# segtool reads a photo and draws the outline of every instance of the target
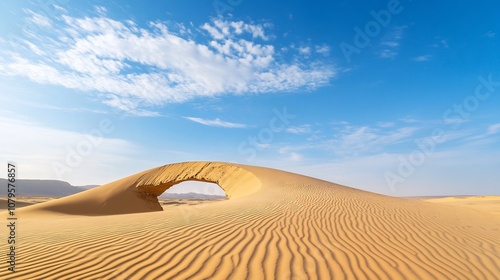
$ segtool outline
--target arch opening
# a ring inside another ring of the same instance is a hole
[[[179,199],[216,200],[227,199],[228,197],[224,190],[218,184],[210,182],[205,182],[193,180],[189,180],[178,183],[172,186],[157,197],[160,199]]]

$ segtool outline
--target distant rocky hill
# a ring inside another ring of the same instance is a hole
[[[78,186],[73,186],[67,182],[63,181],[55,180],[47,180],[25,179],[17,179],[15,184],[16,188],[16,196],[52,196],[57,197],[66,196],[78,193],[87,189],[96,186],[86,186],[82,187]],[[7,180],[0,177],[0,186],[7,186]],[[0,192],[0,196],[6,196],[6,191],[3,193]]]

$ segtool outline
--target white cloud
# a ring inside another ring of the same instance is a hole
[[[301,150],[301,147],[286,146],[282,146],[284,147],[281,147],[277,150],[279,154],[284,155],[286,156],[286,160],[287,160],[290,162],[296,162],[294,163],[301,162],[303,158],[304,157],[300,154],[296,152],[299,150]]]
[[[67,10],[60,6],[53,4],[53,7],[59,11],[63,12],[67,12]]]
[[[402,39],[404,31],[405,30],[407,26],[400,26],[395,28],[384,36],[381,43],[382,49],[379,53],[379,57],[384,58],[395,58],[398,54],[401,39]]]
[[[454,124],[461,124],[469,122],[470,121],[464,118],[447,118],[442,120],[442,123],[449,125]]]
[[[488,128],[488,134],[496,134],[500,132],[500,123],[498,123],[496,124],[490,125]]]
[[[45,109],[62,111],[67,112],[73,112],[71,113],[78,112],[82,112],[98,114],[106,114],[110,113],[108,111],[92,109],[91,108],[77,107],[69,108],[71,107],[63,107],[46,104],[37,103],[25,102],[22,104],[32,107]]]
[[[327,45],[317,45],[315,48],[317,53],[321,54],[326,55],[330,52],[330,47]]]
[[[496,36],[496,32],[495,34],[494,32],[490,30],[491,31],[489,31],[484,35],[489,38],[494,38]]]
[[[440,42],[444,48],[449,48],[449,45],[447,40],[446,39],[442,39]]]
[[[423,121],[419,119],[412,116],[406,116],[402,118],[399,118],[399,121],[406,123],[419,123]]]
[[[310,125],[303,125],[299,126],[295,126],[289,127],[285,130],[287,133],[295,134],[299,134],[310,133],[312,130]]]
[[[459,131],[464,135],[460,135],[464,138],[464,143],[468,143],[468,145],[474,145],[479,146],[484,145],[490,143],[492,144],[497,142],[497,136],[500,132],[500,123],[496,123],[488,126],[485,131],[481,130]]]
[[[45,55],[45,52],[41,50],[34,44],[26,40],[23,42],[28,46],[31,51],[37,55],[42,56],[40,55]]]
[[[397,56],[398,52],[392,49],[385,49],[381,51],[379,55],[380,55],[381,58],[395,58]]]
[[[51,20],[48,18],[44,16],[33,12],[34,11],[29,10],[25,11],[29,14],[30,14],[30,18],[28,18],[29,21],[39,26],[44,27],[51,27]]]
[[[203,119],[204,118],[188,117],[184,117],[184,118],[194,122],[208,126],[220,127],[229,128],[245,128],[248,126],[244,124],[242,124],[229,122],[221,120],[217,118],[213,120]]]
[[[393,122],[378,122],[377,124],[379,127],[386,128],[392,127],[396,124]]]
[[[305,55],[309,55],[311,52],[311,48],[309,47],[299,47],[298,50],[300,54]]]
[[[300,154],[296,153],[291,153],[289,159],[290,161],[295,162],[300,162],[302,160],[302,156]]]
[[[422,56],[415,57],[414,60],[418,62],[422,62],[431,60],[432,56],[430,55],[420,55]]]
[[[135,113],[155,114],[146,108],[161,106],[165,104],[185,102],[201,96],[217,96],[229,94],[264,93],[316,88],[326,84],[338,73],[335,67],[305,58],[301,60],[293,59],[287,60],[285,56],[277,52],[275,46],[269,42],[272,37],[267,35],[265,31],[269,24],[254,24],[217,19],[204,24],[197,30],[201,34],[196,41],[191,38],[192,31],[177,24],[173,29],[160,22],[151,22],[149,28],[142,28],[132,21],[117,21],[104,16],[78,18],[62,15],[57,22],[52,23],[54,32],[51,36],[38,35],[28,43],[30,51],[4,55],[5,59],[0,62],[1,75],[25,77],[37,83],[57,85],[80,91],[101,93],[104,103],[119,109]],[[181,31],[175,32],[175,27]]]
[[[95,6],[95,8],[96,12],[103,15],[107,13],[107,9],[105,7],[101,6]]]
[[[226,20],[217,19],[210,23],[205,23],[201,28],[207,31],[214,39],[219,40],[233,38],[238,37],[235,35],[240,35],[246,33],[251,34],[253,39],[257,39],[268,40],[269,38],[265,35],[264,28],[268,25],[256,25],[244,23],[243,21],[233,22],[226,21]]]
[[[282,144],[277,151],[281,154],[290,154],[293,152],[306,151],[311,151],[320,152],[321,156],[327,153],[342,157],[348,157],[373,154],[389,149],[393,149],[397,145],[406,143],[415,139],[415,135],[419,128],[407,126],[401,126],[397,127],[394,123],[379,123],[374,126],[355,126],[345,122],[335,122],[333,133],[315,132],[314,136],[308,138],[308,141],[298,144],[294,144],[290,142]],[[313,132],[310,126],[305,125],[303,126],[291,127],[284,132],[296,134],[307,133]],[[443,141],[449,141],[456,135],[447,135]],[[290,137],[287,137],[289,142],[294,140]]]
[[[417,128],[413,127],[401,127],[397,128],[385,127],[379,127],[357,126],[346,125],[339,130],[332,139],[328,140],[324,145],[332,150],[339,155],[356,155],[368,152],[371,153],[389,145],[393,145],[409,139],[413,136]]]
[[[392,39],[396,41],[386,41],[382,42],[382,45],[387,46],[392,48],[396,48],[400,46],[399,40],[401,39],[398,37]]]

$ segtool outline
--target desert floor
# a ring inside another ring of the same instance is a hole
[[[426,199],[426,201],[456,206],[462,207],[466,207],[498,215],[500,215],[500,196],[455,196],[453,197],[446,197],[442,198]]]
[[[196,162],[169,165],[142,172],[86,192],[17,209],[17,271],[13,274],[8,271],[6,262],[2,261],[0,279],[497,279],[500,274],[500,216],[498,212],[498,197],[445,198],[425,200],[388,197],[282,171],[258,167],[220,163],[203,163]],[[172,185],[185,180],[208,181],[218,183],[229,196],[229,200],[211,201],[165,201],[160,205],[153,198]],[[2,251],[8,250],[4,241]]]

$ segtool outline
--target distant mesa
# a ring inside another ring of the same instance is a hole
[[[42,196],[59,197],[66,196],[78,193],[97,186],[94,185],[84,186],[74,186],[65,181],[55,180],[47,180],[25,179],[18,179],[16,186],[16,196]],[[0,185],[4,186],[7,184],[7,180],[0,177]]]

